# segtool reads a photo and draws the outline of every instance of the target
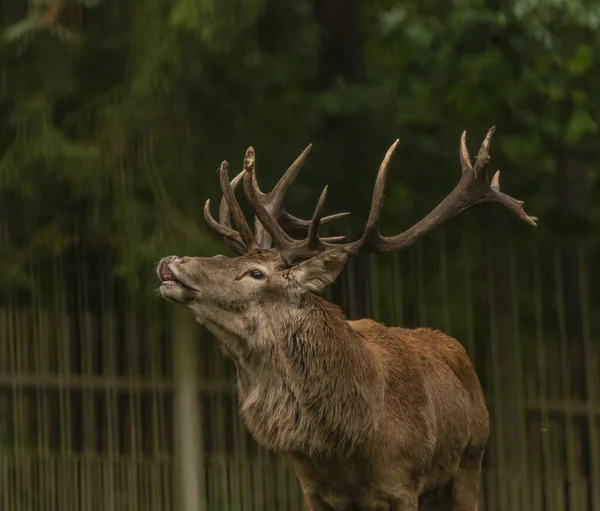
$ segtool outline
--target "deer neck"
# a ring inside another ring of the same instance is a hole
[[[217,334],[221,339],[225,353],[233,358],[237,371],[237,385],[242,414],[248,428],[258,442],[273,451],[313,455],[349,454],[366,441],[378,426],[383,406],[383,377],[378,358],[361,335],[350,327],[341,309],[312,294],[306,296],[293,313],[281,315],[281,324],[268,330],[279,334],[270,342],[248,342]],[[261,346],[265,349],[249,349],[248,346]]]

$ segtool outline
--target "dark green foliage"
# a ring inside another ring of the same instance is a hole
[[[322,185],[330,183],[329,210],[351,209],[355,228],[365,219],[375,170],[388,145],[398,136],[402,141],[389,179],[384,222],[386,232],[396,232],[435,205],[455,184],[459,174],[458,141],[462,129],[469,129],[469,144],[473,152],[489,125],[498,125],[492,165],[503,169],[503,190],[528,201],[528,211],[542,218],[536,234],[511,223],[510,228],[529,237],[576,229],[583,236],[598,228],[598,208],[591,201],[577,218],[561,214],[557,199],[557,166],[561,155],[581,161],[585,195],[597,189],[598,72],[600,10],[593,4],[575,0],[494,2],[481,0],[366,3],[361,9],[365,77],[349,82],[341,78],[324,88],[319,85],[319,34],[310,1],[260,0],[219,2],[212,0],[65,1],[59,19],[50,27],[36,26],[36,14],[5,0],[1,8],[3,32],[0,107],[4,121],[0,134],[0,248],[2,289],[49,292],[32,281],[31,267],[50,268],[57,257],[74,258],[105,254],[131,286],[146,281],[154,260],[165,253],[212,254],[224,246],[205,230],[201,216],[204,199],[211,197],[215,208],[219,195],[216,169],[224,158],[236,169],[248,144],[257,149],[259,179],[268,187],[309,141],[316,144],[304,174],[288,200],[291,212],[308,215]],[[490,207],[455,223],[475,221],[474,236],[481,236]],[[351,151],[357,168],[348,168],[346,156]],[[461,264],[458,254],[447,265]]]

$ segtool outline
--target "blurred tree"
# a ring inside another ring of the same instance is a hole
[[[494,164],[507,169],[502,185],[518,196],[528,197],[528,207],[542,218],[541,235],[562,232],[582,237],[598,225],[598,208],[581,194],[598,190],[596,134],[599,105],[596,98],[599,8],[583,0],[516,0],[498,3],[470,0],[450,4],[434,0],[420,3],[384,0],[369,2],[254,0],[248,2],[204,0],[97,2],[64,0],[52,25],[20,30],[26,20],[41,19],[57,2],[0,2],[3,31],[0,107],[6,121],[0,131],[0,188],[2,285],[28,292],[48,285],[42,266],[51,267],[64,255],[86,261],[115,260],[109,265],[132,284],[145,281],[153,261],[166,251],[208,254],[224,246],[206,232],[200,217],[204,197],[219,198],[215,170],[225,157],[236,167],[249,143],[257,148],[260,181],[267,188],[308,142],[316,141],[313,155],[289,199],[289,210],[307,215],[324,183],[331,184],[330,210],[352,210],[351,234],[361,231],[377,166],[388,145],[398,136],[402,140],[389,179],[383,229],[395,233],[428,210],[454,186],[458,177],[457,144],[461,129],[468,128],[471,147],[493,122],[500,128],[494,144]],[[575,325],[578,307],[571,279],[565,286],[565,299],[573,306],[566,323]],[[451,238],[449,268],[461,264],[458,244]],[[467,217],[484,226],[489,215],[481,211]],[[574,255],[563,256],[565,278]],[[365,314],[369,296],[363,291],[364,302],[357,313]],[[368,280],[359,273],[355,282]]]

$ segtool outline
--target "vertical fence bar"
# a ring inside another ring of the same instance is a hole
[[[490,348],[489,367],[491,371],[491,393],[493,401],[493,405],[490,410],[490,419],[492,431],[488,448],[493,446],[495,469],[488,478],[488,484],[490,484],[490,493],[493,499],[492,510],[504,511],[509,509],[507,498],[508,494],[507,478],[505,476],[505,431],[502,406],[505,395],[502,388],[502,377],[499,364],[500,352],[504,347],[500,345],[500,341],[498,333],[500,329],[494,309],[494,301],[492,295],[494,291],[494,278],[491,273],[495,271],[489,261],[489,254],[486,254],[486,265],[488,269],[487,281],[488,285],[489,315]]]
[[[597,361],[598,351],[594,349],[590,331],[591,327],[590,302],[588,290],[589,275],[587,269],[586,250],[580,249],[578,255],[580,260],[578,265],[581,270],[579,274],[579,286],[581,294],[583,335],[583,344],[585,365],[587,414],[587,421],[590,451],[590,475],[591,511],[600,511],[600,442],[598,430],[599,418],[598,414],[599,392],[597,386],[598,379],[597,372]]]
[[[393,325],[405,327],[404,306],[404,291],[403,287],[402,258],[398,252],[394,252],[389,256],[387,256],[389,268],[389,275],[384,274],[386,285],[391,296],[390,299],[391,306],[390,319]]]
[[[511,317],[512,321],[512,349],[514,356],[516,387],[516,409],[520,412],[515,422],[518,429],[517,437],[525,455],[518,457],[519,469],[519,477],[515,482],[515,495],[518,500],[517,504],[519,508],[532,510],[532,503],[530,499],[531,480],[527,465],[529,452],[526,429],[527,411],[525,402],[526,396],[526,390],[524,382],[522,354],[523,349],[521,336],[518,305],[519,306],[517,276],[517,265],[515,259],[515,245],[514,240],[510,240],[509,259],[509,268],[510,290],[512,309]]]
[[[197,342],[193,321],[186,310],[177,308],[173,310],[173,327],[172,331],[175,395],[174,424],[176,456],[176,482],[174,493],[180,493],[177,506],[180,511],[206,511],[204,481],[205,483],[204,463],[201,446],[202,431],[199,419],[197,371],[196,367],[197,355]]]
[[[461,268],[463,275],[462,281],[464,286],[465,297],[464,302],[464,314],[466,338],[465,340],[466,348],[469,354],[472,364],[476,371],[478,370],[477,363],[477,355],[475,339],[475,333],[474,294],[472,276],[473,259],[471,250],[474,244],[470,243],[467,229],[463,229],[463,234],[461,237],[461,247],[460,251],[462,263]]]
[[[438,280],[440,288],[441,300],[441,325],[444,331],[450,333],[457,322],[456,320],[452,320],[450,305],[449,282],[447,245],[445,232],[442,232],[438,238],[438,243],[435,244],[438,251],[439,277]],[[464,342],[462,339],[460,342]]]
[[[566,481],[561,481],[562,485],[566,483],[567,490],[568,506],[569,509],[577,510],[577,504],[572,489],[577,476],[575,455],[576,447],[574,417],[571,399],[570,363],[568,345],[568,341],[566,327],[563,282],[561,269],[562,259],[560,249],[556,248],[555,253],[556,300],[559,325],[559,333],[561,370],[562,396],[565,405],[564,412],[565,416],[564,425],[564,432],[567,476]]]
[[[557,508],[555,500],[549,497],[549,483],[552,478],[552,470],[554,466],[554,458],[549,435],[551,425],[548,404],[547,373],[548,375],[542,299],[543,293],[539,245],[535,244],[534,249],[533,281],[534,289],[534,295],[535,337],[538,385],[538,398],[540,403],[541,421],[541,442],[543,471],[542,476],[544,483],[544,495],[548,511],[553,511]]]

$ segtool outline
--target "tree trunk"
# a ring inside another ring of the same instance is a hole
[[[340,78],[350,83],[358,83],[364,80],[364,63],[363,40],[361,26],[361,0],[315,0],[315,17],[319,30],[319,78],[321,87],[325,89],[332,86],[336,80]]]
[[[354,84],[363,82],[365,73],[364,52],[363,46],[361,0],[315,0],[314,11],[319,33],[319,87],[324,90],[331,88],[339,81]],[[365,168],[367,149],[360,142],[366,140],[367,123],[361,113],[342,113],[327,116],[323,124],[324,139],[334,139],[342,152],[335,155],[333,164],[353,171],[342,175],[342,183],[338,183],[345,190],[357,189],[353,185],[356,169]],[[334,287],[334,301],[342,306],[352,319],[371,315],[370,275],[367,256],[357,256],[341,275],[338,285]],[[350,235],[356,237],[362,235],[362,225],[358,224],[355,219]]]

